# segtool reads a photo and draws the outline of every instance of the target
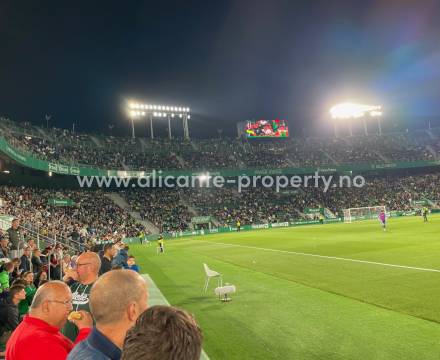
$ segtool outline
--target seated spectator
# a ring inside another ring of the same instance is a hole
[[[36,288],[39,288],[41,284],[41,281],[47,281],[48,279],[47,272],[43,269],[42,269],[35,275],[34,284]]]
[[[90,295],[90,308],[96,324],[88,338],[77,345],[68,356],[68,360],[80,360],[85,359],[104,360],[109,359],[116,360],[120,359],[121,351],[127,331],[134,325],[138,317],[147,307],[148,294],[145,280],[139,275],[132,271],[126,270],[110,271],[101,276],[93,286]]]
[[[202,345],[202,334],[200,329],[196,322],[188,313],[183,310],[168,306],[153,306],[143,313],[138,319],[134,327],[129,330],[124,342],[121,360],[200,360]]]
[[[58,331],[64,326],[67,321],[67,317],[72,308],[72,295],[68,286],[64,283],[60,281],[53,281],[43,285],[37,290],[29,312],[12,334],[7,344],[6,351],[6,356],[7,360],[40,359],[64,360],[73,347],[74,344]],[[82,341],[90,332],[90,328],[92,325],[92,320],[89,313],[81,310],[82,320],[74,320],[80,331],[76,341]]]
[[[138,273],[140,273],[140,271],[139,267],[135,262],[135,257],[133,256],[128,256],[127,265],[128,265],[127,268],[128,269],[135,271]]]
[[[34,296],[37,290],[33,282],[34,282],[34,275],[32,272],[28,271],[28,272],[23,273],[21,277],[24,281],[25,285],[26,298],[21,301],[20,302],[18,306],[19,308],[19,312],[20,316],[27,314],[28,312]]]
[[[9,290],[9,294],[5,297],[0,299],[0,336],[6,331],[12,331],[19,325],[20,319],[18,305],[21,301],[25,299],[26,295],[24,286],[18,284],[13,286]]]

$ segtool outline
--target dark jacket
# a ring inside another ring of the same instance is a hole
[[[112,261],[107,258],[103,256],[102,258],[101,256],[101,262],[100,275],[101,275],[111,270],[112,268]]]
[[[7,248],[4,249],[0,247],[0,258],[9,258],[9,249]]]
[[[22,255],[20,259],[21,261],[19,268],[23,270],[23,272],[32,271],[31,268],[31,259],[28,257],[24,255]]]
[[[17,305],[13,304],[11,297],[8,295],[7,297],[0,299],[0,332],[2,335],[4,331],[12,331],[18,326],[20,321],[18,307]]]
[[[32,256],[32,263],[33,271],[34,273],[38,273],[42,268],[43,267],[43,263],[42,263],[40,258],[36,256]]]
[[[19,229],[13,229],[12,227],[7,230],[7,231],[9,238],[9,239],[11,246],[11,250],[18,250],[18,249],[23,247],[22,238],[21,234]]]

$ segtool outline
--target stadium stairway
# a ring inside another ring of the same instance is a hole
[[[44,130],[44,129],[38,126],[35,127],[40,134],[41,134],[44,139],[48,139],[49,137],[45,131]]]
[[[432,153],[433,158],[437,160],[438,156],[436,151],[433,149],[431,145],[426,145],[426,149],[431,155]]]
[[[182,167],[183,168],[187,168],[188,166],[185,162],[183,158],[179,155],[175,154],[177,160]]]
[[[99,147],[102,147],[102,145],[100,141],[94,136],[90,135],[91,140]]]
[[[321,150],[321,152],[323,155],[325,157],[330,160],[331,163],[334,164],[338,164],[338,163],[335,158],[334,158],[329,154],[328,153]]]
[[[112,192],[104,195],[107,197],[124,210],[129,211],[130,215],[131,216],[138,222],[145,226],[145,227],[149,233],[154,234],[158,234],[161,232],[160,231],[154,224],[147,220],[142,220],[140,215],[139,212],[132,211],[130,210],[130,206],[127,202],[122,196],[117,193]]]
[[[386,163],[390,162],[390,160],[383,155],[378,151],[374,151],[374,153],[378,155],[378,157]]]

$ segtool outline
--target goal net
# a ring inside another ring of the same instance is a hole
[[[344,222],[350,222],[358,220],[377,219],[379,214],[382,210],[386,213],[386,209],[385,206],[375,206],[373,207],[350,208],[343,210],[344,218]]]

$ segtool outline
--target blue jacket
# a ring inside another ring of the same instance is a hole
[[[78,343],[72,350],[68,355],[67,360],[120,360],[121,356],[121,350],[115,345],[104,335],[98,330],[94,327],[92,331],[86,339]]]
[[[113,259],[112,262],[112,266],[116,266],[127,267],[128,253],[126,249],[120,249],[118,253]]]

